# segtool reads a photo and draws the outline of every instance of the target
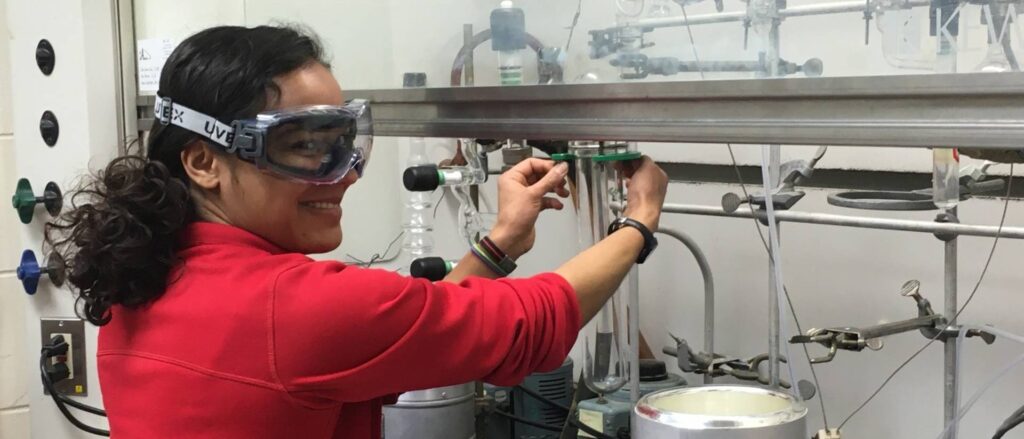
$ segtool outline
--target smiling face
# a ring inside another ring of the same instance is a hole
[[[296,181],[257,169],[254,165],[227,154],[216,152],[203,142],[196,142],[182,151],[182,160],[195,186],[202,189],[196,196],[200,216],[205,220],[226,223],[248,230],[289,251],[309,254],[327,252],[339,246],[342,239],[341,223],[342,211],[340,204],[347,189],[358,180],[354,170],[338,183],[327,185],[315,185]],[[318,63],[311,63],[304,67],[276,78],[276,82],[280,89],[280,95],[267,110],[273,110],[315,105],[344,105],[341,89],[329,69]],[[320,162],[315,149],[307,146],[322,143],[320,138],[298,138],[296,133],[282,132],[288,145],[295,145],[293,156],[296,167],[314,167]],[[312,134],[312,136],[331,136],[330,131]]]

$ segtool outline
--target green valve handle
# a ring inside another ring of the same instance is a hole
[[[36,204],[43,204],[50,215],[55,217],[59,215],[62,209],[63,203],[63,196],[61,191],[57,184],[53,182],[48,182],[44,190],[42,197],[36,197],[28,179],[22,178],[17,183],[16,190],[12,198],[12,205],[17,211],[20,219],[23,224],[29,224],[33,217]]]
[[[596,155],[591,159],[595,162],[626,161],[638,159],[642,157],[641,153],[637,151],[625,151],[623,152]]]
[[[591,156],[590,159],[595,162],[626,161],[638,159],[642,157],[641,153],[637,151],[626,151],[622,152],[618,152]],[[556,153],[549,156],[554,161],[572,161],[578,159],[578,155],[571,153]]]

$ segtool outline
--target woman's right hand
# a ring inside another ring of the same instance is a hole
[[[668,180],[666,173],[648,156],[643,156],[642,158],[621,164],[621,170],[628,179],[626,183],[627,193],[626,208],[623,215],[642,223],[653,232],[658,229],[662,207],[666,195]]]

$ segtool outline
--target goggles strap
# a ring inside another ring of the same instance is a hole
[[[177,103],[173,103],[170,98],[162,98],[156,95],[156,102],[154,108],[155,119],[166,125],[175,125],[201,135],[226,148],[230,148],[234,137],[234,129],[229,125],[223,123],[212,117]]]

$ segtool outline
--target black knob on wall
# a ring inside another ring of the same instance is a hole
[[[42,114],[39,126],[41,137],[48,146],[52,147],[57,143],[59,136],[59,123],[54,113],[48,110]]]
[[[55,64],[55,52],[53,47],[49,41],[45,39],[41,39],[37,46],[35,55],[37,64],[43,74],[48,76],[53,72]]]

